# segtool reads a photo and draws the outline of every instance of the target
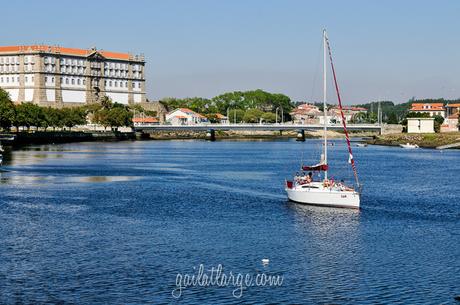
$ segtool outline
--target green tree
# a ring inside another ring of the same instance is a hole
[[[243,110],[239,109],[230,109],[229,112],[229,122],[232,123],[239,123],[243,121],[243,118],[245,113]]]
[[[114,107],[108,111],[106,119],[107,119],[108,126],[116,127],[127,126],[132,126],[132,119],[133,115],[132,114],[127,108],[123,107]]]
[[[15,116],[15,108],[13,103],[10,98],[8,93],[4,90],[0,88],[0,127],[4,129],[10,129],[10,128],[13,124]]]
[[[440,132],[441,127],[442,123],[443,125],[444,119],[443,117],[439,115],[436,115],[432,118],[434,118],[434,126],[435,132]]]
[[[29,131],[31,126],[40,127],[43,119],[43,111],[41,107],[37,105],[30,103],[21,103],[15,107],[16,111],[15,124],[17,127],[21,126],[25,126]]]
[[[75,108],[65,108],[61,109],[62,118],[62,122],[63,126],[68,127],[70,131],[74,126],[78,125],[82,125],[86,123],[86,113],[84,108],[82,107],[77,107]]]
[[[397,116],[395,112],[390,112],[388,116],[388,118],[387,123],[390,124],[397,124],[399,123],[398,120]]]
[[[268,123],[272,123],[276,122],[276,114],[274,113],[268,112],[266,112],[262,114],[262,118],[264,122]]]
[[[245,113],[243,117],[243,121],[249,123],[258,123],[262,117],[262,116],[264,113],[263,111],[253,108],[255,109],[248,109]]]

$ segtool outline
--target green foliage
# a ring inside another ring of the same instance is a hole
[[[270,112],[266,112],[264,113],[263,113],[261,117],[262,117],[263,121],[264,122],[268,123],[272,123],[276,122],[276,114]]]
[[[433,115],[434,121],[434,128],[435,132],[440,132],[441,126],[443,123],[444,122],[444,118],[443,117],[439,115],[435,115],[434,117]]]
[[[239,109],[232,109],[230,110],[229,111],[229,122],[232,123],[241,123],[243,120],[243,116],[244,118],[245,113],[243,110]]]
[[[430,117],[429,113],[423,112],[410,112],[406,114],[406,118],[428,118]]]
[[[389,124],[397,124],[399,123],[398,118],[395,112],[390,112],[388,116],[388,118],[386,122]]]
[[[10,98],[8,93],[2,89],[0,87],[0,127],[4,129],[9,129],[13,123],[15,115],[15,108],[13,103]]]
[[[255,109],[249,109],[245,112],[243,117],[243,121],[247,123],[258,123],[264,113],[263,111],[253,108]]]
[[[376,123],[378,119],[376,113],[368,112],[359,112],[352,117],[351,122],[354,123]]]
[[[198,97],[181,99],[171,98],[166,98],[161,101],[167,108],[170,111],[179,108],[188,108],[199,113],[205,114],[213,114],[217,113],[226,114],[228,110],[232,112],[232,109],[237,109],[245,111],[252,109],[257,109],[263,112],[270,112],[274,113],[278,107],[283,109],[284,114],[288,119],[289,113],[293,108],[293,105],[289,97],[283,94],[273,94],[259,89],[257,90],[243,92],[239,91],[225,93],[217,96],[211,99],[202,98]]]

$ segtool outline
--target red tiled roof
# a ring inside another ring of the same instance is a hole
[[[10,53],[24,51],[28,51],[29,49],[32,51],[40,51],[45,52],[67,54],[72,55],[83,56],[87,56],[93,53],[95,50],[87,49],[70,48],[44,45],[29,45],[27,46],[0,46],[0,53]],[[122,53],[106,51],[100,50],[99,53],[103,56],[109,58],[116,59],[129,60],[130,57],[128,53]]]
[[[449,107],[456,108],[460,107],[460,103],[455,103],[453,104],[448,104],[444,107]]]
[[[413,103],[411,108],[410,111],[440,111],[444,110],[444,106],[443,103]],[[426,108],[425,106],[431,106],[430,108]]]
[[[227,117],[219,113],[218,113],[214,115],[217,117],[215,118],[222,119],[226,119]]]
[[[171,113],[177,110],[179,110],[189,115],[190,115],[201,118],[207,118],[201,114],[194,111],[188,108],[179,108],[175,110],[171,112]]]
[[[146,117],[144,118],[134,118],[131,120],[135,123],[156,123],[160,121],[156,118],[150,117]]]

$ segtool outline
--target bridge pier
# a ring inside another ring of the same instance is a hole
[[[216,139],[215,134],[215,130],[213,129],[209,129],[206,134],[206,139],[210,141],[215,141]]]
[[[302,128],[301,130],[298,130],[297,137],[297,139],[295,140],[303,142],[305,141],[305,132]]]

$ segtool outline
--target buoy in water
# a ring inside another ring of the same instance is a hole
[[[262,258],[262,264],[264,265],[268,265],[269,263],[269,259],[268,258],[264,258],[263,260]]]

